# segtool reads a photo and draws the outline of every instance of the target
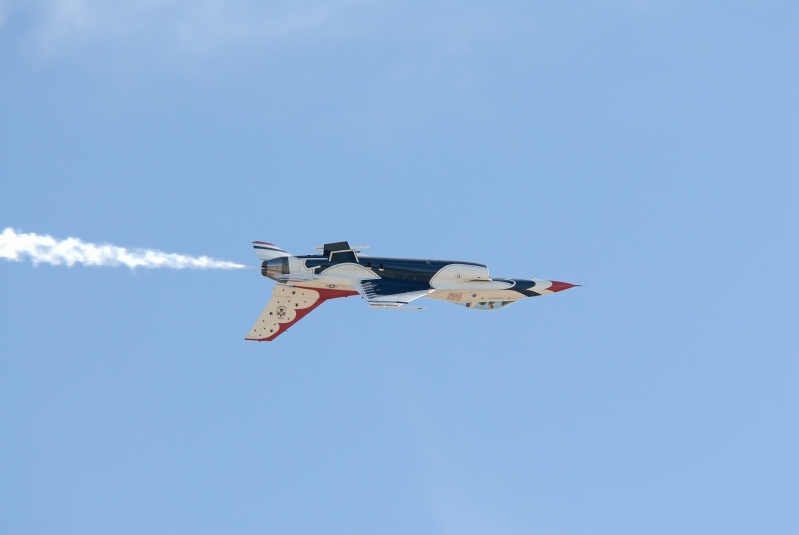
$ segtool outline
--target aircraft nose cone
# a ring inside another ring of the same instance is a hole
[[[579,285],[564,282],[556,281],[551,281],[551,286],[547,289],[552,292],[557,292],[561,291],[566,290]]]

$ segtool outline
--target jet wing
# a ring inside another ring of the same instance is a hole
[[[433,291],[429,284],[425,282],[390,279],[371,279],[367,280],[361,280],[356,287],[364,298],[368,300],[370,306],[377,308],[393,308],[400,307],[407,304],[415,299],[422,297]]]
[[[357,292],[350,290],[334,290],[319,288],[307,288],[277,284],[273,290],[272,297],[248,334],[245,339],[259,341],[271,341],[328,299],[357,295]]]

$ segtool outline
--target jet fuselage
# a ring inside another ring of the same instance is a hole
[[[268,242],[252,242],[257,254],[262,259],[261,274],[279,283],[273,289],[272,298],[245,339],[270,342],[326,300],[360,294],[372,307],[389,308],[409,308],[408,303],[420,297],[427,297],[476,309],[490,310],[502,308],[521,299],[557,292],[575,286],[564,282],[534,279],[491,279],[486,265],[472,262],[364,256],[346,242],[325,244],[320,255],[292,255]]]

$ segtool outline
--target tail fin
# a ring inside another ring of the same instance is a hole
[[[270,243],[261,241],[254,241],[252,244],[257,255],[263,260],[270,260],[275,258],[292,256],[289,253]]]

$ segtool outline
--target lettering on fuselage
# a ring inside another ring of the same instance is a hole
[[[454,301],[460,301],[462,297],[462,292],[450,292],[448,295],[447,300]]]

